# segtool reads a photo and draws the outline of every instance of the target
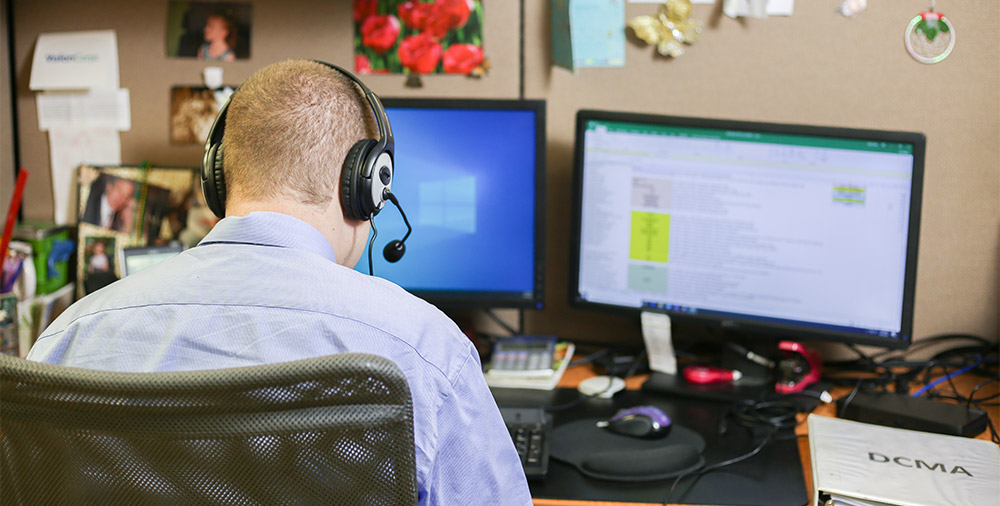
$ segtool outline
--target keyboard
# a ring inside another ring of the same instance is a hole
[[[551,419],[547,415],[544,409],[538,406],[530,407],[500,406],[501,413],[522,462],[525,474],[528,479],[543,479],[548,472],[549,444],[548,436],[552,427]]]

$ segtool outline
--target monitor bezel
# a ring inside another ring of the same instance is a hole
[[[546,176],[546,101],[541,99],[521,99],[421,98],[387,97],[380,99],[386,110],[397,108],[428,109],[532,111],[535,117],[535,221],[533,290],[530,297],[524,297],[522,292],[472,291],[450,291],[406,289],[412,294],[440,307],[461,309],[486,308],[544,309],[545,270]]]
[[[874,346],[889,349],[905,349],[913,342],[913,321],[926,141],[923,133],[913,132],[735,120],[584,109],[577,112],[574,137],[574,147],[570,265],[568,293],[570,306],[586,310],[596,309],[624,314],[638,314],[644,311],[662,312],[685,322],[742,334],[752,338],[791,337],[806,341],[819,340]],[[752,131],[756,132],[907,143],[913,145],[913,167],[904,273],[903,295],[899,337],[887,337],[780,322],[758,321],[745,318],[687,313],[669,310],[635,307],[594,302],[583,299],[579,293],[584,140],[587,122],[592,120],[655,124],[683,127]]]

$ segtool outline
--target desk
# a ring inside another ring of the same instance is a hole
[[[657,504],[655,503],[633,503],[544,499],[534,499],[534,506],[634,506],[638,504]],[[805,479],[805,485],[811,501],[812,493],[812,474],[808,438],[802,437],[797,439],[802,468]],[[568,369],[558,386],[566,388],[573,388],[581,381],[595,374],[589,366],[578,366]],[[966,393],[982,379],[977,377],[959,376],[953,379],[957,387]],[[814,413],[827,416],[834,416],[835,410],[835,404],[827,404],[818,406]],[[638,390],[647,377],[640,375],[627,380],[626,384],[628,389]],[[977,397],[985,396],[996,393],[1000,387],[995,382],[983,388],[977,393]],[[986,410],[995,427],[1000,421],[1000,407],[993,406]],[[831,392],[834,398],[839,398],[850,393],[850,388],[840,387]],[[796,428],[796,435],[807,435],[807,427],[803,420],[806,415],[800,415],[802,423]],[[991,438],[988,430],[976,438],[987,440]]]

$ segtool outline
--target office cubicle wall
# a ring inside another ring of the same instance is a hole
[[[840,0],[800,0],[792,17],[735,20],[722,15],[720,5],[695,5],[694,16],[705,24],[700,40],[678,59],[666,59],[629,36],[625,68],[567,70],[551,67],[548,0],[524,0],[524,95],[548,100],[548,198],[546,310],[526,312],[527,331],[553,333],[582,340],[605,341],[621,335],[624,327],[638,346],[638,322],[631,318],[573,310],[567,304],[573,120],[576,109],[590,108],[847,127],[920,131],[927,135],[928,143],[915,318],[916,337],[946,332],[969,332],[997,339],[1000,322],[1000,67],[999,3],[994,0],[938,1],[936,6],[955,25],[956,47],[947,60],[931,66],[910,59],[903,45],[904,28],[928,2],[869,2],[868,10],[851,20],[836,13]],[[33,41],[41,32],[114,28],[118,36],[122,86],[131,90],[133,130],[121,133],[123,161],[134,164],[147,159],[159,165],[198,165],[201,147],[170,145],[168,111],[171,86],[200,84],[201,61],[166,58],[165,20],[168,2],[100,1],[100,5],[66,0],[13,1],[18,118],[22,164],[35,169],[26,195],[25,216],[51,219],[47,139],[38,129],[34,98],[27,86]],[[251,59],[223,64],[227,83],[237,83],[265,64],[289,57],[317,58],[352,67],[351,1],[253,1],[254,22]],[[422,89],[407,87],[403,76],[369,76],[365,82],[384,96],[517,98],[520,93],[519,1],[485,0],[484,47],[493,69],[488,77],[424,76]],[[655,5],[627,3],[626,17],[655,13]]]

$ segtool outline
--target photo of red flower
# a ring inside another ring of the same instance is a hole
[[[483,11],[482,0],[354,0],[353,16],[354,24],[355,71],[361,74],[385,73],[424,74],[446,73],[453,74],[481,74],[485,65],[482,36],[483,26]]]
[[[400,44],[398,52],[399,58],[403,66],[411,72],[417,74],[425,74],[432,73],[437,67],[442,55],[442,48],[436,37],[428,31],[405,38]]]
[[[363,45],[370,48],[380,54],[384,53],[390,49],[396,44],[400,31],[401,26],[397,18],[391,15],[372,15],[364,20],[361,27],[362,41]]]
[[[456,44],[451,46],[443,53],[442,58],[443,70],[447,73],[468,74],[481,65],[485,59],[481,48],[471,44]]]

